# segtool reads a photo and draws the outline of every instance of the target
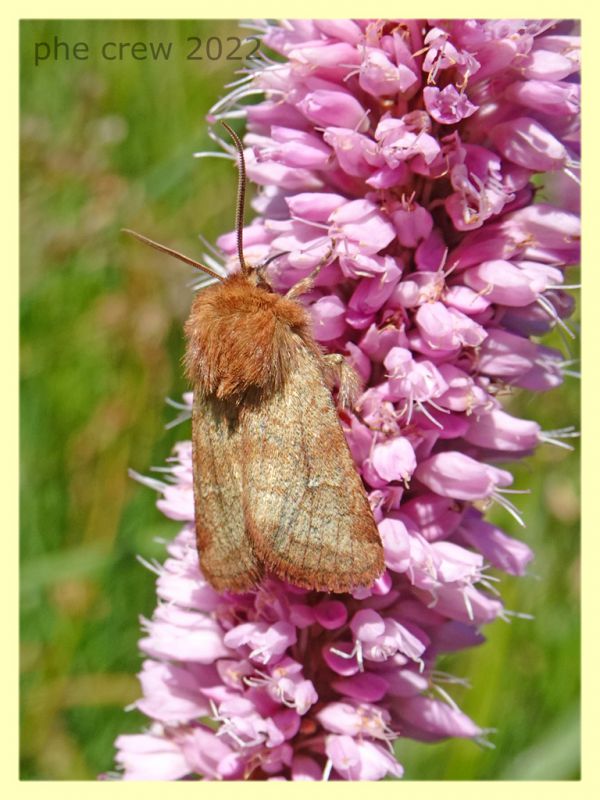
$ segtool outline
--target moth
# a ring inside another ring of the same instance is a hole
[[[239,271],[224,278],[208,267],[130,230],[125,231],[210,275],[217,282],[197,292],[185,328],[185,371],[193,389],[192,436],[195,524],[200,564],[203,574],[217,591],[243,592],[257,586],[267,573],[306,589],[343,593],[372,583],[383,570],[383,547],[363,485],[354,465],[332,397],[332,387],[337,381],[341,398],[351,393],[357,376],[341,355],[325,355],[314,338],[309,313],[296,299],[309,290],[323,262],[284,295],[273,292],[264,269],[271,259],[255,268],[246,263],[243,250],[244,205],[246,177],[243,147],[236,133],[223,122],[236,145],[239,166],[236,223]]]

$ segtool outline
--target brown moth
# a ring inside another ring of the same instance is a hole
[[[371,584],[383,569],[383,547],[368,501],[340,425],[330,388],[337,378],[341,400],[351,393],[356,376],[340,355],[324,355],[313,337],[308,311],[295,299],[310,289],[321,265],[282,296],[274,292],[263,274],[266,263],[254,269],[245,262],[242,241],[245,171],[242,143],[232,129],[223,122],[235,142],[239,157],[238,203],[236,217],[240,271],[225,278],[201,264],[128,230],[145,242],[202,270],[219,281],[197,293],[184,329],[186,337],[185,370],[193,389],[192,438],[196,537],[202,571],[214,589],[241,592],[256,586],[267,572],[303,588],[341,593]]]

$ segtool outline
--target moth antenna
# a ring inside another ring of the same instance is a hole
[[[266,275],[266,268],[274,261],[278,258],[284,255],[289,255],[291,251],[282,251],[271,256],[255,267],[255,270],[260,280],[265,283],[270,287],[272,287]]]
[[[246,275],[251,271],[244,259],[243,244],[244,210],[246,189],[246,170],[243,145],[238,135],[225,121],[221,120],[221,123],[228,132],[232,139],[237,150],[239,158],[238,165],[238,179],[236,209],[235,226],[237,237],[237,244],[238,256],[242,273]]]
[[[261,268],[265,268],[278,258],[279,258],[285,255],[289,255],[291,251],[282,251],[271,256],[261,263],[260,266]]]
[[[214,278],[222,282],[224,281],[224,278],[212,269],[196,261],[173,249],[152,240],[145,236],[130,229],[122,228],[122,232],[127,233],[145,244],[157,250],[175,258],[204,272]]]

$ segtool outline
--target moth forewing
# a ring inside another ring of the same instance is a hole
[[[241,415],[242,471],[245,522],[254,549],[265,568],[284,580],[309,589],[342,592],[371,584],[384,568],[382,545],[363,485],[354,465],[329,391],[325,384],[320,357],[291,331],[293,341],[294,365],[281,389],[251,408],[244,408]]]
[[[243,492],[241,462],[239,455],[241,451],[241,427],[239,423],[239,408],[230,402],[208,397],[198,390],[194,396],[192,415],[192,439],[195,527],[200,565],[204,575],[215,589],[242,592],[250,589],[260,581],[264,569],[255,555],[253,546],[247,534],[243,510]]]

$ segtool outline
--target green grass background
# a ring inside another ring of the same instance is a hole
[[[233,21],[31,21],[21,23],[21,710],[21,776],[25,779],[90,779],[113,766],[113,740],[119,733],[139,731],[146,719],[124,707],[137,697],[139,616],[153,613],[155,577],[138,563],[136,556],[163,558],[163,548],[154,538],[172,538],[178,527],[155,510],[153,493],[127,478],[128,467],[147,474],[151,465],[162,465],[176,439],[189,437],[188,425],[167,432],[163,426],[175,413],[164,405],[165,396],[178,397],[186,388],[181,374],[182,324],[190,304],[190,270],[125,238],[118,230],[126,225],[200,258],[199,231],[210,240],[232,227],[235,174],[229,161],[191,158],[194,151],[213,149],[203,118],[241,64],[234,61],[186,61],[190,37],[248,35]],[[516,468],[516,488],[530,488],[532,494],[517,498],[529,526],[523,533],[504,512],[493,512],[506,529],[526,539],[537,555],[530,578],[502,580],[501,589],[507,607],[534,615],[535,619],[493,623],[483,646],[445,660],[444,668],[469,679],[473,688],[453,690],[454,699],[483,727],[495,728],[493,750],[458,740],[430,746],[401,740],[396,747],[409,779],[573,779],[579,777],[579,479],[577,455],[545,445],[536,456]],[[577,382],[569,378],[560,390],[536,398],[524,394],[510,401],[516,413],[537,419],[547,429],[578,423],[579,399]],[[174,42],[170,61],[101,60],[98,50],[107,41]],[[89,60],[48,60],[34,66],[35,42],[52,42],[54,38],[89,44]]]

